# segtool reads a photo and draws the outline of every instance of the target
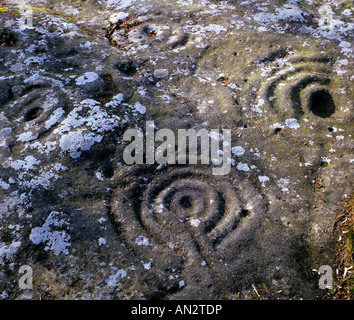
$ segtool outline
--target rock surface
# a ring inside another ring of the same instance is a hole
[[[0,9],[0,285],[0,298],[8,299],[254,299],[254,288],[266,288],[262,294],[269,299],[312,299],[324,293],[318,287],[318,274],[312,270],[324,265],[335,266],[333,249],[336,240],[331,233],[332,224],[341,210],[343,200],[352,193],[353,169],[353,8],[350,1],[215,1],[209,0],[147,1],[125,0],[90,1],[70,1],[32,0],[25,4],[31,8],[19,8],[19,1],[5,1]],[[232,170],[227,176],[212,176],[211,165],[125,165],[123,133],[130,128],[145,130],[145,121],[154,121],[156,129],[232,129]],[[24,264],[33,269],[33,290],[22,290],[19,286],[19,269]]]

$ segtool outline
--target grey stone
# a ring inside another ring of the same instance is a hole
[[[5,1],[0,13],[0,27],[10,31],[16,41],[0,46],[0,289],[1,299],[254,299],[254,288],[265,287],[264,297],[270,299],[311,299],[323,296],[324,292],[318,286],[318,268],[323,265],[335,266],[334,248],[337,240],[331,233],[332,224],[342,208],[342,202],[352,192],[353,168],[353,51],[352,44],[353,10],[346,1],[324,7],[322,1],[303,2],[263,1],[92,1],[88,2],[33,0],[33,27],[19,29],[18,1]],[[226,176],[212,176],[212,165],[125,165],[123,136],[127,129],[138,128],[144,131],[147,120],[154,121],[156,130],[166,128],[176,133],[178,129],[232,129],[232,171]],[[27,293],[18,286],[19,269],[23,264],[33,268],[33,289]],[[112,15],[124,11],[124,19],[112,20]]]

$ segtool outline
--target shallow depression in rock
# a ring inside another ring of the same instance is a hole
[[[319,90],[312,93],[309,99],[309,109],[317,116],[323,118],[327,118],[333,115],[335,111],[335,105],[332,96],[328,90],[324,89],[320,90]]]

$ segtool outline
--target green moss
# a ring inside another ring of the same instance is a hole
[[[110,102],[110,98],[97,98],[97,102],[98,101],[101,103],[105,104],[109,102]]]
[[[63,14],[55,10],[50,9],[42,7],[33,7],[31,6],[26,8],[33,11],[43,12],[51,14],[68,21],[69,22],[75,24],[75,20],[71,17]],[[78,25],[79,27],[89,35],[93,35],[93,32],[84,26],[80,25]]]
[[[328,162],[322,162],[321,165],[323,167],[328,167]]]
[[[45,8],[33,7],[26,7],[26,9],[29,9],[33,11],[37,11],[48,12],[52,10],[50,10]]]
[[[354,255],[354,226],[350,226],[348,229],[348,234],[347,234],[350,250],[351,254]]]
[[[351,9],[353,8],[353,4],[352,0],[350,0],[346,1],[346,3],[344,5],[344,7]]]
[[[33,11],[44,12],[55,15],[56,16],[69,21],[72,22],[72,18],[69,17],[64,15],[57,11],[49,9],[42,7],[28,7],[28,9]]]
[[[337,255],[337,262],[341,269],[347,268],[348,271],[353,265],[354,259],[354,195],[350,195],[349,199],[344,204],[344,208],[343,213],[339,216],[342,219],[346,219],[340,224],[338,223],[342,220],[337,220],[337,225],[339,225],[339,230],[342,235],[342,239],[339,244]],[[344,280],[340,280],[340,286],[337,287],[334,296],[337,299],[354,299],[354,274],[349,271],[346,278]]]
[[[351,299],[354,299],[354,274],[353,274],[349,276],[346,281],[348,287],[348,291]]]
[[[9,77],[9,71],[5,71],[7,72],[0,73],[0,77]]]

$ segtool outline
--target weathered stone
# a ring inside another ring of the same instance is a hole
[[[19,14],[18,1],[6,1],[0,11],[0,30],[12,36],[0,42],[0,298],[5,299],[223,299],[252,298],[255,287],[266,286],[265,297],[271,299],[295,299],[321,297],[316,270],[322,265],[335,266],[333,247],[336,240],[330,231],[345,197],[352,193],[353,167],[353,51],[350,33],[353,27],[353,9],[347,1],[338,1],[336,5],[322,1],[169,1],[35,1],[31,3],[33,25],[20,26],[24,19]],[[123,133],[130,128],[144,129],[147,120],[153,120],[157,129],[169,128],[177,133],[178,129],[232,129],[232,170],[227,176],[212,176],[212,165],[125,165]],[[33,290],[21,290],[18,281],[22,264],[33,268]]]

